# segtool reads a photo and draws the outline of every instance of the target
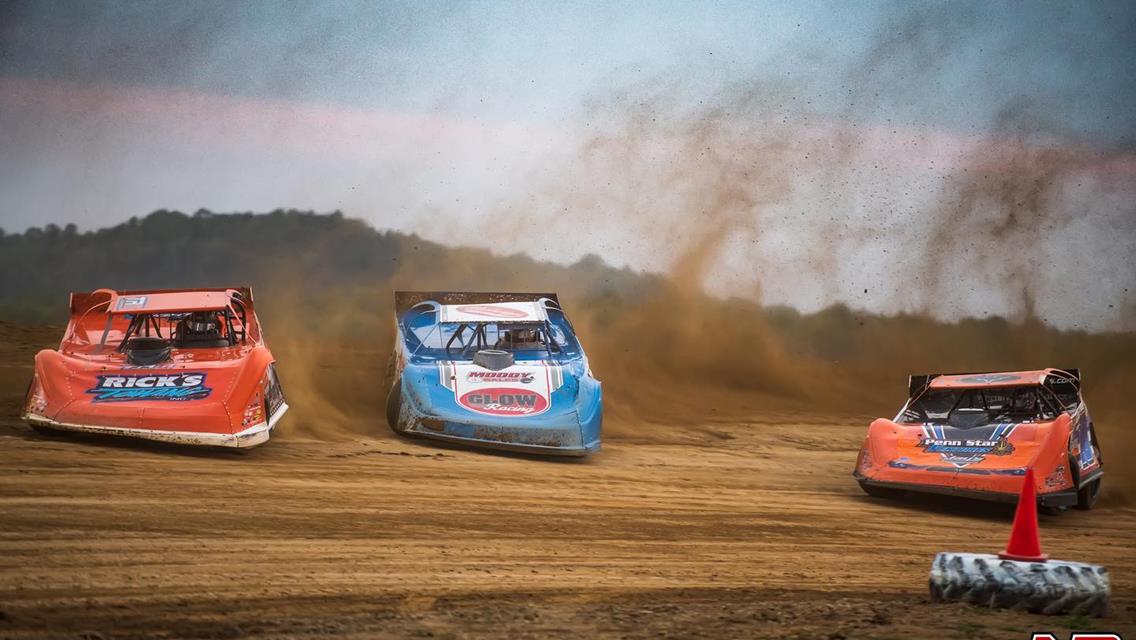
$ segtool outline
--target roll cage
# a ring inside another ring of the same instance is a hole
[[[897,418],[907,422],[919,422],[966,427],[1005,422],[1045,421],[1055,419],[1060,413],[1073,410],[1079,402],[1079,393],[1075,393],[1075,401],[1067,402],[1046,385],[1033,384],[1016,386],[992,387],[924,388],[920,394],[907,402]]]
[[[535,330],[537,337],[535,348],[511,349],[517,351],[541,350],[548,352],[550,356],[565,355],[572,357],[580,348],[574,340],[574,330],[555,298],[542,295],[534,297],[546,310],[548,318],[538,321],[500,319],[496,320],[456,322],[438,322],[442,303],[434,299],[421,300],[409,306],[397,317],[397,322],[407,339],[411,357],[425,350],[450,359],[468,359],[479,350],[498,348],[496,343],[488,334],[491,326],[499,333],[527,329]],[[423,335],[417,333],[427,327],[415,324],[428,315],[432,317],[428,331]],[[428,341],[436,336],[439,342],[433,347],[427,345]],[[557,340],[558,332],[564,337],[565,341]]]
[[[524,328],[530,328],[535,330],[538,338],[538,343],[551,354],[563,352],[563,348],[554,338],[549,320],[541,323],[526,323],[522,324],[514,323],[461,323],[447,341],[445,347],[446,353],[450,355],[455,347],[453,343],[457,342],[460,347],[458,354],[461,359],[466,358],[472,347],[474,352],[484,349],[497,348],[496,342],[491,346],[486,335],[487,327],[491,324],[510,327],[506,331]],[[468,341],[463,337],[467,329],[471,332]]]
[[[139,314],[130,316],[130,322],[117,349],[121,352],[125,351],[133,338],[155,338],[170,341],[176,346],[190,346],[183,344],[178,344],[181,337],[176,331],[180,321],[190,316],[193,312],[174,313]],[[221,339],[227,342],[227,346],[233,346],[247,341],[247,314],[242,306],[238,312],[226,306],[222,309],[209,309],[199,310],[219,315],[224,328]],[[167,324],[167,334],[163,335],[161,324],[164,319]]]
[[[177,335],[177,327],[179,322],[196,311],[215,313],[220,316],[221,323],[225,330],[221,339],[227,342],[227,346],[235,346],[248,341],[248,311],[247,306],[239,293],[233,293],[226,307],[211,309],[197,309],[193,311],[127,314],[129,323],[116,350],[121,353],[128,350],[133,339],[142,338],[163,340],[178,346],[186,347],[191,345],[178,345],[181,336]],[[106,345],[111,328],[110,315],[99,344]],[[166,330],[163,336],[162,320],[166,320]]]

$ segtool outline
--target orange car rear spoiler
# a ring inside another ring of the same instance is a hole
[[[109,289],[100,289],[89,292],[74,292],[70,294],[70,311],[73,316],[79,316],[99,306],[104,305],[116,297],[189,292],[217,292],[234,291],[240,295],[246,309],[251,309],[253,305],[253,296],[251,287],[247,286],[236,287],[163,289],[129,290],[117,291]]]
[[[973,375],[979,375],[991,372],[952,372],[948,373],[937,373],[910,375],[908,384],[909,398],[914,398],[925,390],[932,380],[940,376]],[[1054,368],[1054,371],[1065,373],[1074,378],[1078,387],[1080,386],[1081,378],[1079,369],[1075,368]]]

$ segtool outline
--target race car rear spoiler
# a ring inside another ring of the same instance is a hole
[[[923,392],[933,379],[942,376],[971,375],[979,375],[991,372],[952,372],[950,373],[938,373],[910,375],[908,387],[909,391],[909,397],[912,398]],[[1078,368],[1055,368],[1055,370],[1066,373],[1074,378],[1078,387],[1082,379]]]
[[[246,309],[251,309],[253,304],[253,296],[251,287],[245,286],[238,287],[191,288],[181,289],[156,289],[115,291],[108,289],[100,289],[89,292],[71,292],[70,297],[70,311],[72,315],[80,315],[98,305],[106,306],[107,302],[115,297],[134,297],[163,294],[186,293],[226,292],[231,291],[240,296],[240,300]]]
[[[557,294],[553,293],[501,292],[465,292],[443,291],[395,291],[395,313],[399,316],[415,305],[423,301],[432,300],[444,305],[497,303],[502,302],[530,302],[546,298],[551,300],[559,306]]]

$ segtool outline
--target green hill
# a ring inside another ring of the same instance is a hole
[[[0,234],[0,318],[32,322],[62,320],[67,292],[105,287],[124,288],[192,287],[201,285],[252,284],[257,291],[283,288],[308,294],[362,284],[371,285],[387,282],[400,273],[437,273],[437,267],[462,260],[489,278],[529,273],[534,283],[550,279],[575,283],[583,275],[589,282],[635,290],[652,279],[607,268],[596,259],[587,259],[569,269],[537,262],[522,256],[495,258],[484,251],[449,249],[408,234],[377,231],[361,220],[347,218],[338,212],[326,215],[290,210],[257,215],[249,213],[217,215],[203,210],[191,215],[162,210],[109,228],[79,234],[73,225],[32,228],[21,234]]]

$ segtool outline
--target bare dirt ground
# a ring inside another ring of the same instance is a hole
[[[1117,503],[1042,520],[1043,545],[1050,556],[1105,564],[1113,572],[1113,613],[1105,619],[1054,618],[930,602],[925,584],[936,550],[999,551],[1005,542],[1012,513],[1007,507],[938,499],[886,502],[863,496],[849,475],[868,418],[784,412],[710,419],[695,429],[636,424],[636,431],[672,430],[668,439],[611,437],[602,453],[585,462],[562,462],[444,448],[393,438],[377,423],[371,436],[326,442],[285,435],[250,453],[210,452],[88,438],[45,438],[21,426],[12,414],[28,378],[32,352],[57,338],[58,329],[9,331],[0,352],[0,638],[264,637],[627,638],[663,637],[844,638],[1027,638],[1032,630],[1100,629],[1136,638],[1136,509]]]

